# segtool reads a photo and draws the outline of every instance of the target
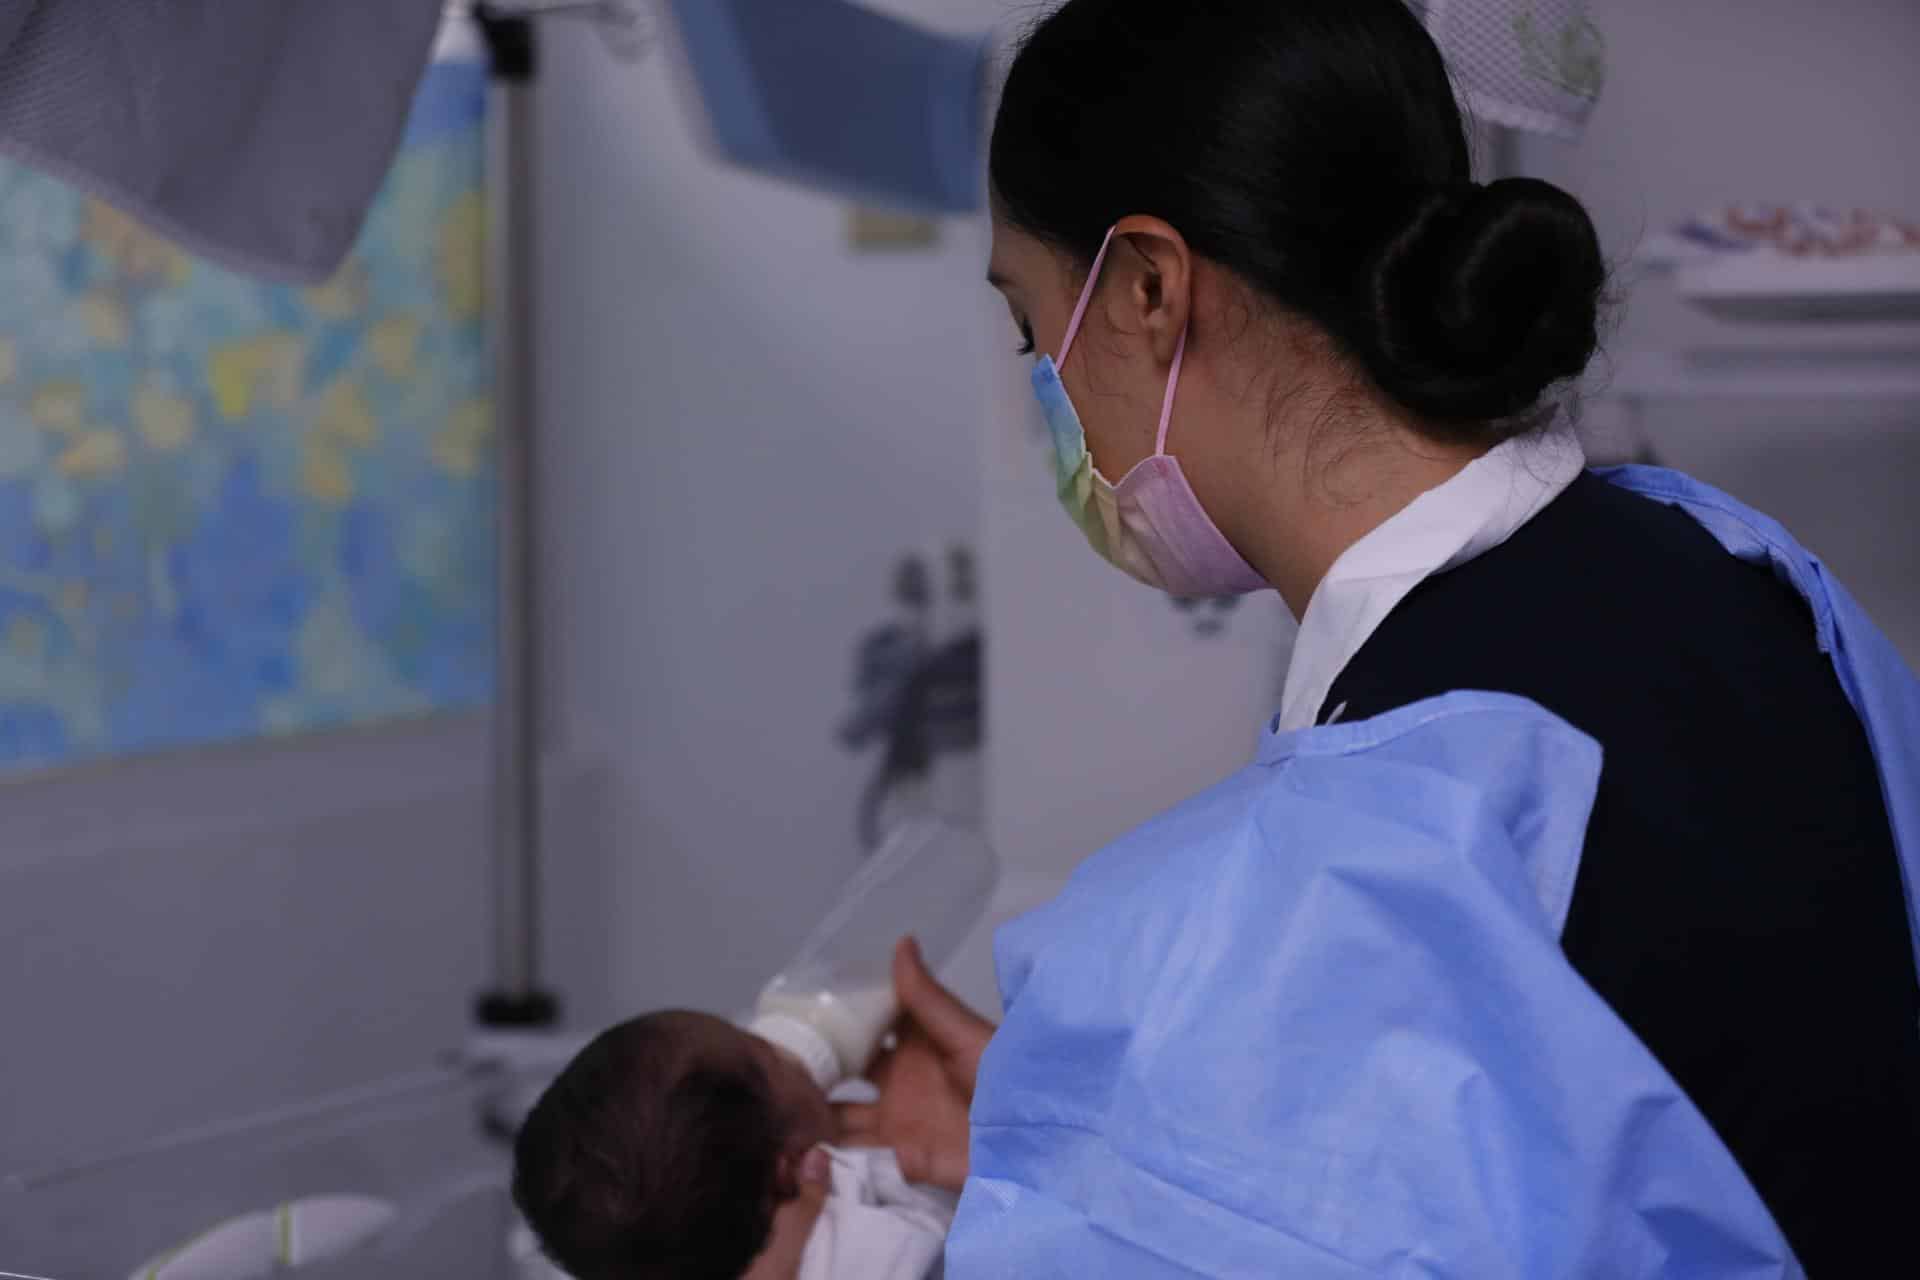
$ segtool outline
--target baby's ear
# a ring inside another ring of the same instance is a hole
[[[831,1161],[825,1148],[817,1145],[808,1149],[800,1158],[798,1170],[798,1181],[804,1185],[831,1186]]]
[[[776,1163],[775,1188],[777,1200],[782,1203],[799,1197],[808,1186],[831,1186],[831,1161],[823,1147],[815,1146],[810,1148],[782,1152]]]

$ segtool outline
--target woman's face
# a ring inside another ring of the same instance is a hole
[[[1165,389],[1165,371],[1156,368],[1143,333],[1126,323],[1124,313],[1131,291],[1143,287],[1141,255],[1122,237],[1116,237],[1068,360],[1058,369],[1086,433],[1088,450],[1101,473],[1116,482],[1137,463],[1153,453],[1160,401]],[[1084,282],[1066,256],[1027,233],[995,217],[988,280],[1002,294],[1012,318],[1018,348],[1024,355],[1051,355],[1056,361]]]

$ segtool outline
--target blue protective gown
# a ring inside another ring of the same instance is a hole
[[[1251,766],[1088,860],[1054,903],[1002,929],[995,948],[1007,1018],[984,1058],[972,1115],[972,1171],[948,1247],[949,1277],[1411,1276],[1469,1280],[1582,1276],[1791,1277],[1803,1274],[1771,1216],[1722,1142],[1656,1060],[1567,962],[1559,947],[1602,760],[1598,744],[1533,703],[1509,696],[1460,691],[1363,722],[1268,734]],[[1766,564],[1800,592],[1876,754],[1912,918],[1920,832],[1920,683],[1848,594],[1777,523],[1680,474],[1634,467],[1607,474],[1613,482],[1688,511],[1734,555]]]

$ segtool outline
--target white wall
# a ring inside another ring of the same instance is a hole
[[[869,769],[831,746],[855,632],[880,610],[888,570],[901,550],[951,535],[979,541],[988,621],[989,831],[1011,870],[1000,914],[1031,904],[1078,860],[1127,827],[1242,764],[1274,702],[1285,651],[1274,601],[1248,605],[1219,639],[1199,641],[1184,614],[1099,564],[1055,504],[1035,411],[1005,309],[983,283],[987,232],[980,222],[950,222],[938,254],[900,258],[849,255],[838,203],[711,167],[681,127],[684,106],[660,67],[616,68],[585,38],[557,42],[542,98],[548,303],[541,330],[553,529],[554,614],[567,620],[556,667],[564,744],[608,766],[613,976],[608,1012],[679,1002],[721,1007],[744,1000],[817,914],[856,856],[848,836],[855,794]],[[1007,29],[1032,13],[1006,0],[896,0],[880,7],[951,30]],[[968,995],[989,1002],[992,976],[981,952],[957,976]]]
[[[461,1043],[472,997],[486,979],[486,804],[483,742],[475,721],[464,719],[375,732],[334,734],[273,747],[212,750],[80,771],[68,777],[8,784],[0,820],[0,1177],[107,1153],[136,1142],[418,1069]],[[591,848],[597,815],[594,780],[584,770],[555,769],[550,818],[564,842]],[[14,1216],[36,1212],[0,1189],[0,1245]]]
[[[1800,0],[1724,0],[1676,4],[1668,0],[1596,0],[1591,8],[1609,43],[1608,82],[1586,136],[1576,147],[1536,140],[1523,147],[1525,168],[1566,184],[1590,204],[1611,255],[1624,263],[1644,233],[1727,203],[1809,200],[1920,217],[1920,152],[1913,135],[1920,108],[1920,7],[1909,0],[1842,0],[1813,6]],[[1920,478],[1920,404],[1743,401],[1655,405],[1648,422],[1661,459],[1719,485],[1781,519],[1832,566],[1916,664],[1920,664],[1920,508],[1911,499]],[[1842,343],[1920,346],[1920,327],[1803,333],[1788,327],[1729,325],[1689,311],[1656,278],[1637,281],[1613,348]]]
[[[555,664],[558,740],[608,764],[611,879],[602,888],[606,911],[553,929],[612,930],[612,971],[602,991],[574,981],[591,1014],[681,1003],[724,1008],[745,1000],[799,939],[857,859],[853,813],[874,759],[844,754],[832,734],[848,709],[853,642],[887,611],[892,567],[904,552],[978,539],[985,235],[977,222],[949,221],[935,252],[856,254],[848,248],[844,204],[714,165],[690,137],[688,108],[660,57],[633,68],[610,62],[590,34],[556,30],[542,87],[542,426],[548,445],[550,616],[561,620]],[[968,4],[893,5],[964,27]],[[567,876],[565,848],[553,850],[556,876]]]

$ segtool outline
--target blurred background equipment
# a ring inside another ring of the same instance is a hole
[[[858,643],[854,679],[855,710],[838,731],[842,745],[857,752],[877,742],[881,759],[874,777],[862,795],[856,823],[862,848],[873,851],[897,822],[918,815],[934,815],[977,828],[984,819],[979,756],[983,746],[983,644],[979,626],[973,554],[967,548],[949,548],[938,580],[924,558],[909,555],[897,568],[894,587],[896,618],[869,631]]]

